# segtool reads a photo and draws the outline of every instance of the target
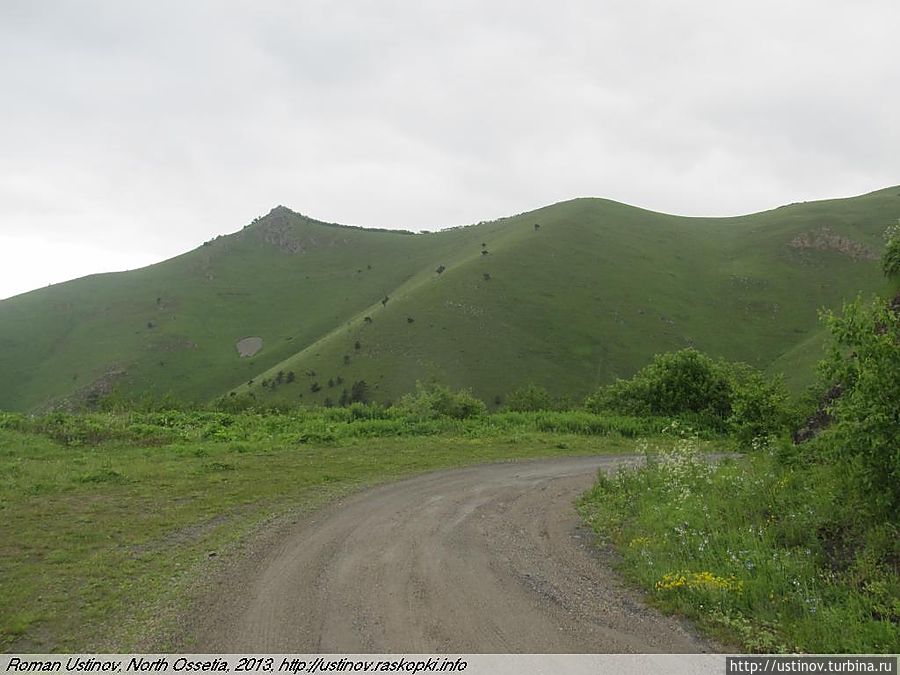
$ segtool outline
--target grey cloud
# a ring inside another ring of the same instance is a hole
[[[279,202],[322,219],[366,225],[430,229],[495,217],[575,196],[603,196],[665,211],[697,215],[754,211],[795,200],[853,194],[898,182],[900,72],[892,35],[900,10],[893,0],[849,2],[664,2],[660,0],[587,2],[316,2],[7,2],[0,6],[0,86],[4,92],[0,143],[0,233],[27,230],[123,248],[136,246],[168,256],[243,224]]]

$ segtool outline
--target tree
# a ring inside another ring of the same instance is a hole
[[[436,272],[437,274],[441,274],[445,271],[446,267],[443,265],[441,265],[436,268]]]
[[[677,415],[683,413],[698,413],[714,417],[724,421],[731,413],[731,387],[727,371],[723,366],[692,347],[675,352],[659,354],[630,380],[619,380],[603,388],[589,398],[586,403],[595,413],[605,409],[626,414]]]
[[[291,383],[295,381],[295,375],[294,371],[288,371],[286,377],[286,381],[287,383]]]
[[[312,383],[310,387],[310,392],[315,393],[321,390],[321,386],[317,381]]]
[[[351,387],[350,396],[350,401],[363,403],[367,402],[369,388],[365,380],[358,380],[360,381],[355,381]]]
[[[354,344],[354,349],[358,351],[359,350],[361,349],[361,345],[360,341],[356,340]]]
[[[829,455],[845,464],[845,475],[852,477],[871,502],[886,513],[897,513],[900,509],[900,312],[884,299],[874,299],[869,302],[858,299],[844,306],[840,317],[827,311],[825,319],[831,333],[828,357],[820,369],[827,382],[839,384],[843,392],[832,404],[829,411],[835,423],[821,438]]]
[[[339,398],[339,407],[345,407],[349,404],[350,400],[349,394],[347,389],[343,389],[341,394]]]

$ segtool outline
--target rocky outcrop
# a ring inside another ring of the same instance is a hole
[[[863,244],[837,234],[828,227],[823,227],[811,232],[803,232],[799,234],[787,244],[790,248],[802,250],[809,249],[823,251],[834,251],[847,256],[855,260],[862,261],[876,260],[878,257],[876,253]]]

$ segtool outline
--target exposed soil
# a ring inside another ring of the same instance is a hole
[[[708,652],[720,648],[696,636],[687,624],[645,606],[637,594],[624,586],[604,556],[598,556],[590,531],[582,525],[572,502],[593,483],[598,467],[607,470],[638,462],[638,458],[606,456],[498,464],[434,473],[371,489],[267,533],[257,545],[208,584],[180,626],[176,649],[196,652],[351,653],[551,653]]]
[[[248,358],[253,356],[261,350],[263,345],[263,338],[254,336],[241,339],[241,340],[236,343],[236,348],[241,358]]]
[[[822,251],[834,251],[850,257],[855,260],[862,261],[876,260],[878,257],[876,253],[862,243],[841,236],[824,226],[815,231],[800,233],[788,243],[789,247],[796,249],[810,249]]]

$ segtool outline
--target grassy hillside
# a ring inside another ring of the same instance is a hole
[[[344,227],[318,222],[280,207],[235,234],[220,237],[180,257],[133,272],[93,276],[0,301],[0,407],[21,410],[86,400],[116,389],[129,396],[170,394],[182,400],[205,401],[232,391],[251,391],[259,398],[309,403],[335,402],[354,381],[365,380],[374,399],[394,400],[421,379],[468,387],[490,403],[526,381],[544,385],[554,393],[581,396],[600,383],[632,374],[656,353],[692,345],[711,354],[787,371],[797,387],[809,379],[810,348],[818,331],[817,309],[881,286],[877,257],[884,227],[900,218],[900,187],[853,198],[792,205],[762,213],[733,218],[686,218],[655,213],[601,199],[576,199],[503,220],[429,234],[409,234]],[[240,357],[235,343],[250,335],[263,338],[263,348],[252,357]],[[278,371],[295,374],[293,382],[262,388],[262,381],[276,378]]]

